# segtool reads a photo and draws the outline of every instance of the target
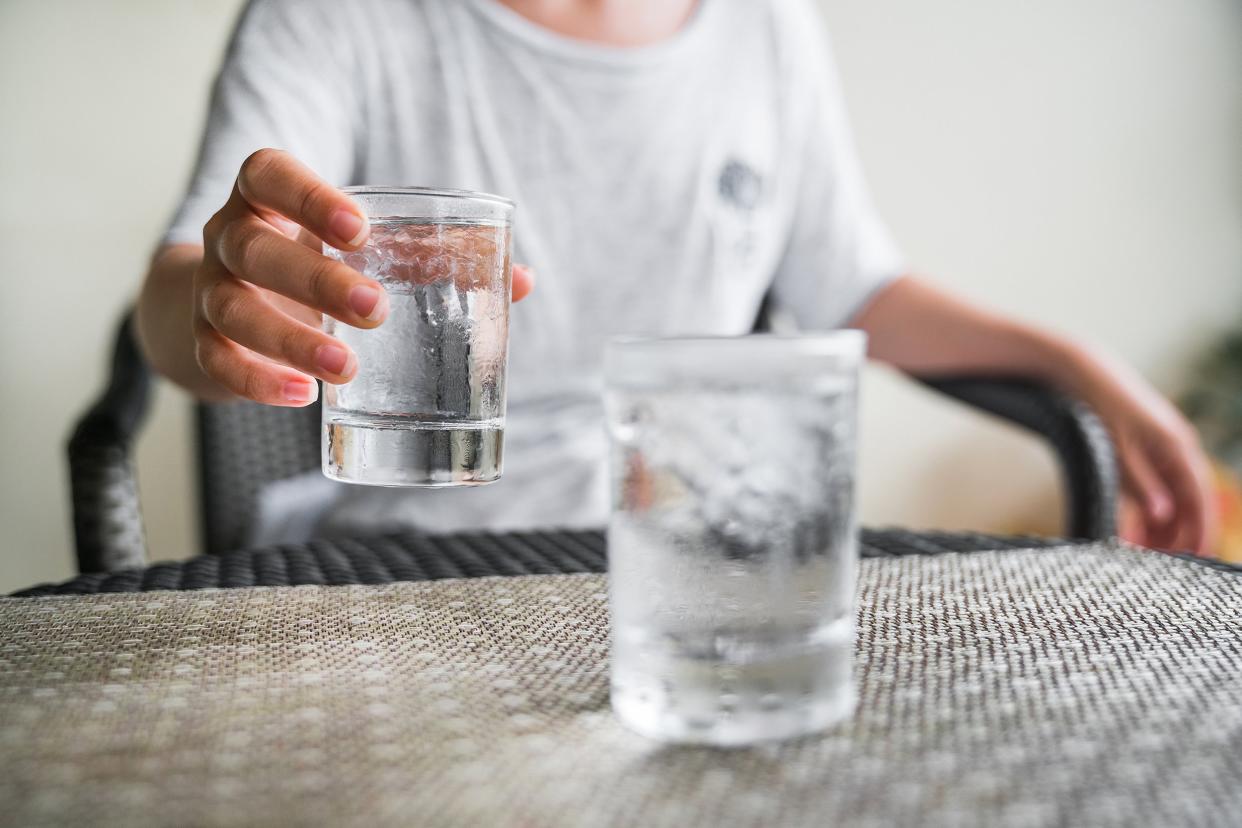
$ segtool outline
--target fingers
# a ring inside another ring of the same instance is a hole
[[[216,280],[203,294],[202,320],[218,333],[242,346],[276,362],[337,385],[349,381],[357,372],[357,360],[354,354],[341,342],[318,329],[294,320],[272,305],[252,286],[231,278]]]
[[[1147,533],[1147,522],[1141,507],[1128,491],[1123,490],[1119,499],[1117,521],[1117,533],[1120,538],[1130,543],[1143,546],[1151,546]]]
[[[369,225],[363,212],[351,199],[321,179],[311,170],[288,153],[273,149],[262,149],[249,156],[243,163],[237,178],[236,191],[257,214],[274,213],[284,217],[311,232],[327,243],[339,249],[356,249],[367,238]]]
[[[201,369],[210,377],[236,395],[265,404],[292,407],[300,407],[313,403],[317,396],[317,386],[311,378],[288,367],[269,362],[243,348],[208,326],[202,325],[196,332],[196,356]]]
[[[386,317],[389,306],[385,291],[377,282],[366,278],[349,266],[314,251],[299,242],[275,232],[261,220],[254,216],[231,221],[220,231],[215,247],[216,256],[227,271],[239,278],[270,290],[356,327],[375,328]]]
[[[1154,450],[1155,462],[1175,500],[1177,516],[1174,535],[1169,544],[1171,548],[1191,551],[1200,555],[1208,555],[1212,552],[1215,530],[1215,516],[1210,474],[1206,460],[1194,439],[1165,445]]]
[[[1208,555],[1213,548],[1216,523],[1209,465],[1190,427],[1176,428],[1162,425],[1139,440],[1118,440],[1125,490],[1138,501],[1144,526],[1142,532],[1145,544],[1157,548]]]
[[[1158,545],[1162,539],[1171,542],[1175,534],[1172,522],[1175,515],[1175,505],[1173,497],[1161,476],[1152,465],[1141,445],[1118,441],[1119,456],[1124,486],[1137,502],[1147,529],[1146,534],[1151,543]]]
[[[370,234],[366,216],[351,199],[325,182],[286,152],[260,149],[243,163],[228,203],[204,226],[204,258],[195,275],[194,332],[198,362],[204,373],[238,396],[273,405],[298,406],[313,402],[317,395],[315,377],[334,383],[346,382],[357,372],[357,359],[347,347],[317,328],[321,312],[355,327],[373,328],[387,316],[388,300],[380,285],[321,252],[319,240],[341,249],[356,249]]]
[[[514,265],[512,269],[511,296],[514,303],[520,301],[533,291],[535,282],[534,270],[524,265]]]

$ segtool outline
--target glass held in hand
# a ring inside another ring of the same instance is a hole
[[[332,479],[370,485],[439,487],[482,484],[497,480],[502,473],[513,203],[497,196],[450,190],[358,187],[345,189],[370,217],[370,236],[361,250],[345,253],[327,248],[326,252],[382,284],[389,297],[390,315],[380,327],[364,331],[325,317],[325,330],[349,345],[358,356],[359,371],[351,383],[325,386],[323,412],[323,472]]]

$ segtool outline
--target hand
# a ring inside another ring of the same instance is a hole
[[[1092,385],[1090,402],[1112,434],[1122,478],[1122,500],[1119,517],[1119,532],[1125,540],[1160,549],[1190,552],[1200,555],[1212,554],[1217,528],[1217,518],[1210,466],[1193,428],[1165,398],[1122,366],[1104,366]]]
[[[357,250],[370,234],[366,217],[356,204],[285,152],[264,148],[244,161],[229,200],[204,226],[204,253],[193,279],[193,327],[198,365],[207,376],[238,396],[271,405],[304,406],[316,400],[315,378],[340,385],[357,374],[357,358],[347,346],[321,330],[321,313],[348,325],[371,329],[384,322],[389,303],[382,285],[320,252],[322,242],[342,250]],[[515,302],[530,292],[534,281],[528,269],[514,266],[511,296]]]

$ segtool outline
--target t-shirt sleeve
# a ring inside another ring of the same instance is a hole
[[[772,299],[778,309],[791,315],[801,329],[827,329],[844,325],[883,287],[906,271],[904,259],[874,207],[855,149],[829,43],[817,12],[802,0],[776,0],[785,9],[786,113],[791,165],[792,214],[789,240],[772,283]]]
[[[215,82],[199,154],[187,191],[163,238],[163,243],[201,243],[203,225],[227,200],[243,160],[255,150],[267,147],[285,149],[333,184],[346,184],[354,168],[358,101],[354,89],[349,38],[338,37],[342,21],[334,20],[330,5],[304,0],[251,0],[241,15]],[[335,16],[347,15],[342,6]]]

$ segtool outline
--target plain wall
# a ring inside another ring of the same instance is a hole
[[[1242,11],[1233,0],[1046,0],[1037,4],[1019,0],[823,0],[860,147],[877,201],[916,268],[994,305],[1099,343],[1130,359],[1163,388],[1176,388],[1181,371],[1213,333],[1238,320],[1242,278]],[[64,445],[71,423],[99,389],[115,321],[137,290],[150,250],[187,179],[209,87],[239,0],[3,0],[0,11],[0,302],[7,323],[0,327],[0,434],[5,438],[0,476],[0,592],[73,574]],[[870,371],[864,396],[861,514],[868,524],[1054,530],[1060,517],[1054,465],[1038,443],[936,399],[884,371]],[[180,559],[196,548],[187,400],[164,385],[137,450],[152,556]]]

